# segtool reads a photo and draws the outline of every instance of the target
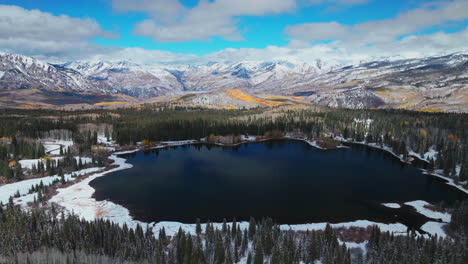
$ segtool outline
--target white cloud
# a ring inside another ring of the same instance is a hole
[[[75,49],[76,52],[83,52],[89,49],[96,49],[95,45],[91,44],[87,40],[96,37],[110,38],[115,37],[114,33],[107,32],[101,29],[100,25],[94,19],[86,19],[74,18],[64,15],[57,16],[38,10],[28,10],[17,6],[7,5],[0,5],[0,47],[5,50],[10,50],[31,55],[57,55]]]
[[[241,40],[242,37],[237,26],[237,16],[259,16],[282,13],[292,11],[296,6],[296,0],[217,0],[210,2],[206,0],[201,0],[194,8],[188,8],[184,7],[177,1],[170,1],[169,7],[162,5],[160,0],[155,1],[141,0],[136,3],[130,0],[113,0],[113,8],[119,11],[138,11],[147,13],[152,17],[139,23],[135,27],[134,33],[143,36],[151,38],[155,41],[162,42],[181,42],[195,40],[207,40],[212,37],[219,36],[229,40]],[[177,19],[166,19],[171,16]]]
[[[456,0],[453,1],[434,4],[420,8],[415,9],[399,14],[397,18],[377,21],[371,21],[350,26],[340,24],[336,22],[324,23],[309,23],[291,26],[287,27],[285,32],[289,35],[291,39],[296,39],[304,41],[310,41],[327,40],[331,39],[340,40],[342,45],[362,46],[372,44],[386,43],[394,41],[398,38],[433,26],[442,24],[453,21],[461,21],[468,18],[468,0]]]
[[[438,32],[428,35],[411,35],[399,40],[370,46],[350,47],[334,43],[312,45],[301,41],[291,41],[290,45],[284,46],[268,46],[264,48],[243,48],[237,49],[229,48],[201,56],[175,53],[158,50],[149,50],[141,48],[128,48],[93,46],[79,47],[83,51],[77,54],[71,53],[64,57],[38,57],[54,62],[62,62],[68,60],[128,61],[138,64],[195,64],[206,63],[211,61],[226,62],[253,61],[266,61],[287,60],[307,62],[312,63],[316,60],[335,62],[344,64],[385,57],[413,58],[451,53],[461,51],[468,52],[466,45],[468,41],[468,28],[455,33]],[[1,40],[0,46],[4,46]]]
[[[103,31],[97,22],[91,19],[81,19],[64,16],[57,16],[37,10],[28,10],[14,6],[0,6],[0,49],[30,55],[53,62],[69,60],[124,60],[142,64],[173,63],[202,63],[210,61],[242,61],[247,60],[262,61],[288,59],[311,62],[317,59],[338,61],[343,63],[354,62],[372,57],[389,56],[416,57],[467,50],[468,36],[468,27],[456,33],[438,32],[426,35],[418,35],[414,33],[431,26],[453,21],[461,21],[468,17],[467,1],[457,1],[434,3],[400,14],[393,19],[367,22],[351,26],[344,25],[336,22],[302,24],[288,27],[285,31],[291,38],[289,44],[283,47],[269,46],[262,49],[250,48],[233,49],[229,48],[202,56],[181,54],[157,50],[149,50],[136,47],[129,48],[102,46],[88,40],[95,37],[108,37],[113,34]],[[135,30],[150,37],[167,41],[202,40],[217,36],[233,39],[241,39],[236,23],[236,17],[242,15],[259,15],[279,13],[294,10],[296,1],[275,0],[237,1],[220,0],[213,2],[201,1],[196,7],[188,8],[175,1],[168,2],[168,6],[161,8],[154,4],[159,1],[142,0],[138,1],[116,0],[113,7],[119,11],[139,11],[148,10],[149,18],[138,25]],[[334,40],[330,43],[322,44],[313,43],[322,40]]]
[[[158,0],[113,0],[112,5],[113,9],[119,12],[125,12],[129,11],[142,12],[148,13],[152,18],[158,21],[168,23],[178,20],[187,10],[179,1]]]
[[[219,61],[264,60],[266,61],[271,60],[292,59],[307,62],[312,62],[319,59],[327,61],[328,60],[344,63],[354,63],[362,60],[377,59],[384,57],[389,57],[412,58],[444,54],[448,54],[461,51],[468,52],[468,48],[465,43],[468,43],[468,28],[455,33],[450,33],[438,32],[428,35],[411,35],[399,40],[377,45],[358,47],[351,47],[341,46],[336,43],[307,45],[301,42],[282,47],[274,46],[269,46],[263,49],[244,48],[240,49],[227,49],[207,55],[203,58],[206,61],[212,60]]]
[[[295,40],[310,41],[310,42],[322,40],[327,40],[334,39],[339,37],[341,38],[346,37],[350,34],[350,30],[348,26],[343,25],[335,21],[331,22],[319,23],[307,23],[293,26],[289,26],[285,28],[285,33],[290,36]]]
[[[174,53],[166,51],[156,50],[150,50],[136,47],[130,48],[117,48],[115,47],[107,52],[95,54],[85,58],[90,60],[107,61],[127,61],[132,62],[138,64],[144,64],[149,65],[153,64],[176,63],[194,63],[200,60],[200,57],[195,55]]]
[[[347,5],[358,5],[367,3],[371,1],[372,0],[309,0],[308,2],[311,4],[315,5],[328,4]]]

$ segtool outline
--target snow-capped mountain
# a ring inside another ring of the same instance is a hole
[[[109,62],[103,61],[76,61],[58,65],[45,63],[27,56],[0,53],[0,89],[8,91],[27,88],[51,91],[62,90],[76,92],[119,94],[140,98],[149,98],[165,95],[177,96],[195,92],[206,92],[230,89],[240,89],[252,94],[272,94],[297,97],[305,101],[322,105],[355,108],[378,107],[390,107],[416,109],[429,108],[453,111],[466,111],[468,88],[468,53],[462,53],[440,56],[410,59],[392,58],[381,58],[377,60],[361,60],[351,64],[344,64],[330,60],[301,61],[296,58],[266,61],[212,62],[194,64],[168,65],[163,64],[141,65],[124,61]]]
[[[105,92],[110,88],[104,83],[100,83],[94,82],[76,71],[58,66],[46,63],[31,57],[15,54],[0,53],[0,90],[32,89],[37,89],[50,91],[63,90],[83,92]]]
[[[62,67],[72,69],[83,74],[89,79],[100,82],[105,83],[112,88],[107,92],[114,93],[120,93],[136,97],[141,97],[146,98],[163,95],[183,90],[183,86],[174,74],[163,68],[155,66],[151,67],[147,67],[123,61],[113,62],[90,62],[82,61],[80,62],[72,62],[61,65]]]
[[[238,88],[255,90],[256,87],[286,84],[294,79],[301,79],[309,75],[322,74],[339,67],[339,65],[331,65],[317,59],[313,64],[297,61],[290,61],[258,62],[254,61],[232,62],[209,62],[204,64],[182,65],[164,65],[160,64],[148,65],[140,65],[122,61],[112,62],[98,62],[78,61],[66,63],[60,66],[79,72],[90,79],[105,82],[113,88],[110,92],[118,92],[133,96],[146,98],[185,91],[207,91]]]

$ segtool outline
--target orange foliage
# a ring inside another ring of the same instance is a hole
[[[453,141],[453,142],[458,140],[458,137],[456,135],[450,134],[449,133],[448,138],[449,140]]]
[[[252,102],[266,106],[271,107],[281,105],[285,103],[281,102],[275,102],[269,101],[256,97],[251,96],[244,93],[241,90],[237,89],[234,89],[230,90],[226,90],[225,92],[230,96],[236,99],[243,100],[243,101]]]
[[[150,141],[146,139],[142,140],[142,145],[150,145]]]
[[[424,128],[421,132],[421,134],[424,138],[425,137],[427,136],[427,132]]]

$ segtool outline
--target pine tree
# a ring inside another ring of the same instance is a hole
[[[252,255],[250,251],[248,254],[248,255],[247,259],[246,264],[252,264],[253,263],[252,260]]]
[[[233,219],[231,231],[234,238],[237,232],[237,224],[235,216]]]
[[[460,169],[459,176],[459,180],[464,182],[468,180],[468,168],[465,162],[464,164],[462,164]]]
[[[200,223],[200,219],[198,217],[196,220],[196,233],[199,237],[200,236],[202,232],[202,228]]]
[[[20,163],[16,161],[15,168],[14,176],[17,181],[21,181],[22,180],[24,175],[23,176],[23,171]]]
[[[225,252],[221,239],[217,236],[216,240],[215,251],[214,260],[215,258],[215,264],[223,264],[225,260]]]
[[[248,231],[249,239],[253,239],[253,238],[256,233],[256,222],[254,218],[252,217],[251,216],[249,223],[249,227]]]
[[[263,249],[260,241],[256,243],[255,251],[254,264],[264,264],[264,260]]]

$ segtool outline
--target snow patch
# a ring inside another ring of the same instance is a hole
[[[32,169],[33,165],[36,165],[37,167],[38,162],[44,163],[45,165],[45,159],[28,159],[24,160],[20,160],[19,163],[20,163],[22,168],[25,169]],[[79,164],[79,160],[81,159],[82,164],[88,164],[92,162],[92,158],[86,157],[74,157]],[[63,157],[52,157],[51,159],[56,161],[61,160],[63,160]]]
[[[55,176],[50,176],[25,180],[18,182],[7,184],[0,186],[0,202],[7,203],[10,197],[18,193],[22,196],[26,195],[32,187],[36,185],[40,185],[41,181],[45,185],[51,185],[53,181],[61,178],[57,175],[53,175]],[[85,169],[64,175],[65,180],[69,181],[73,178],[72,175],[81,176],[89,173],[93,173],[97,171],[104,169],[102,168],[89,168]]]
[[[64,151],[66,151],[67,148],[72,146],[74,144],[72,140],[43,140],[42,143],[45,149],[46,153],[46,154],[55,155],[59,155],[60,153],[60,147],[62,146]]]
[[[446,223],[450,222],[451,218],[451,214],[447,213],[437,212],[429,209],[424,206],[431,206],[431,204],[425,201],[420,200],[416,200],[416,201],[407,202],[404,204],[411,206],[416,209],[417,212],[423,215],[437,220],[438,219]]]
[[[438,222],[428,221],[430,222],[426,222],[422,227],[421,225],[421,230],[422,230],[432,235],[436,235],[439,237],[445,238],[446,236],[446,234],[444,230],[443,231],[443,226],[447,225],[446,224]]]
[[[386,207],[397,209],[402,207],[398,204],[396,203],[395,203],[383,203],[382,205]]]
[[[396,223],[388,224],[375,222],[367,220],[356,220],[358,221],[330,224],[331,228],[342,228],[359,227],[366,228],[370,226],[374,226],[375,225],[379,227],[382,232],[387,232],[402,233],[406,234],[407,230],[407,226],[400,223]],[[299,224],[295,225],[281,225],[280,228],[282,230],[304,231],[309,230],[309,231],[316,230],[325,230],[325,228],[328,223],[324,222],[322,223]]]

